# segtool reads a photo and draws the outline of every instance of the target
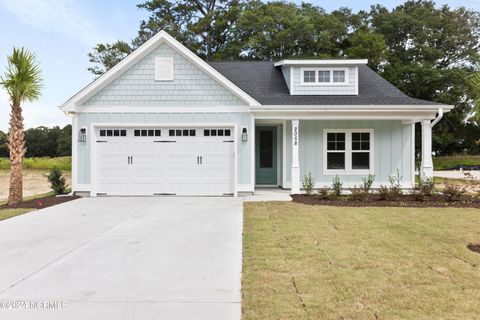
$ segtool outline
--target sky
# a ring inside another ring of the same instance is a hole
[[[0,0],[0,74],[3,75],[7,62],[6,56],[11,53],[13,47],[25,47],[36,53],[42,71],[43,83],[42,96],[38,101],[24,104],[24,115],[26,128],[41,126],[63,126],[71,122],[57,107],[95,78],[87,69],[90,66],[87,55],[97,43],[121,40],[129,41],[136,36],[140,21],[146,18],[146,13],[137,9],[135,5],[143,1],[141,0]],[[351,8],[355,11],[368,10],[371,5],[379,3],[390,9],[404,2],[394,0],[374,1],[369,0],[355,1],[347,0],[325,1],[316,0],[314,1],[305,1],[321,6],[329,11],[337,9],[342,6]],[[10,105],[5,91],[0,87],[0,130],[7,131]],[[480,10],[480,0],[437,0],[436,4],[447,4],[454,8],[462,5],[472,9]]]

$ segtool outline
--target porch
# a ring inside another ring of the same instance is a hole
[[[369,175],[375,175],[374,188],[388,184],[389,178],[392,174],[399,174],[402,188],[412,188],[415,183],[415,123],[420,122],[422,126],[422,152],[421,173],[422,177],[432,177],[433,169],[431,150],[431,129],[441,117],[442,112],[438,111],[439,116],[432,112],[414,116],[398,115],[391,114],[387,116],[382,114],[363,116],[352,114],[334,117],[321,116],[317,114],[301,115],[277,115],[260,112],[256,114],[253,120],[251,139],[253,145],[252,166],[255,170],[252,174],[255,184],[255,193],[265,187],[276,187],[287,190],[292,194],[300,193],[303,177],[311,173],[315,181],[315,188],[327,187],[331,186],[333,177],[338,176],[343,183],[343,188],[350,188],[361,185],[362,179]]]

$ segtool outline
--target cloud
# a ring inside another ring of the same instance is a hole
[[[97,43],[101,42],[104,37],[100,37],[101,32],[99,32],[94,24],[83,11],[81,7],[73,0],[13,0],[0,0],[0,4],[2,4],[7,11],[17,16],[22,23],[33,26],[39,29],[64,35],[72,39],[76,39],[89,48],[93,47]]]

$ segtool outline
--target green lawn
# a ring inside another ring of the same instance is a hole
[[[448,156],[446,157],[434,157],[433,160],[435,170],[441,170],[450,169],[458,165],[480,165],[480,156]]]
[[[23,168],[29,170],[48,170],[54,166],[58,167],[62,170],[67,171],[71,171],[71,157],[59,157],[55,158],[43,157],[38,158],[25,158],[23,164]],[[9,160],[5,158],[0,158],[0,170],[5,170],[9,169],[10,165]]]
[[[480,210],[474,209],[428,208],[349,208],[310,206],[292,203],[245,203],[244,223],[243,316],[243,320],[292,319],[479,319],[480,279],[480,254],[471,252],[465,247],[471,242],[480,242]]]
[[[19,215],[29,212],[33,211],[35,209],[25,208],[20,208],[16,209],[4,209],[0,210],[0,221],[3,220]]]

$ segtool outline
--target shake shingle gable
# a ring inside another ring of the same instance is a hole
[[[439,103],[412,98],[403,93],[390,83],[367,66],[358,66],[359,80],[359,95],[290,95],[289,90],[283,76],[280,68],[274,66],[274,62],[264,61],[220,61],[218,62],[208,62],[211,66],[252,97],[263,105],[437,105]]]

